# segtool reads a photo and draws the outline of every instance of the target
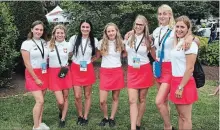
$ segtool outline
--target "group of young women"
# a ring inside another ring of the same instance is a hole
[[[73,87],[75,99],[75,104],[78,114],[77,125],[88,125],[88,116],[91,105],[92,86],[95,82],[95,75],[92,62],[101,57],[102,57],[100,72],[100,81],[99,85],[100,97],[100,106],[104,117],[98,125],[103,127],[107,124],[111,127],[116,126],[115,116],[118,107],[119,101],[120,90],[127,86],[130,108],[130,130],[141,130],[141,123],[146,107],[146,97],[148,90],[154,83],[154,76],[148,55],[151,54],[155,60],[161,62],[161,76],[156,78],[156,84],[158,91],[156,98],[156,104],[164,123],[164,130],[172,130],[175,128],[171,125],[169,112],[168,97],[177,106],[179,129],[192,129],[191,112],[193,103],[198,100],[196,85],[192,74],[198,51],[198,46],[191,34],[191,24],[189,18],[185,16],[178,17],[175,24],[172,9],[167,5],[161,5],[158,9],[158,21],[159,27],[155,29],[152,35],[149,34],[147,18],[139,14],[135,19],[132,31],[127,34],[125,39],[123,40],[116,24],[112,23],[108,23],[104,29],[102,40],[98,41],[93,35],[93,30],[91,22],[85,20],[80,23],[78,34],[71,37],[68,43],[65,41],[66,33],[66,28],[62,25],[58,25],[53,28],[51,40],[47,43],[44,39],[44,24],[40,21],[36,21],[32,24],[31,31],[28,36],[28,40],[22,42],[21,51],[26,68],[25,72],[26,84],[26,89],[32,93],[35,99],[35,105],[33,109],[33,117],[34,123],[33,130],[48,129],[50,128],[42,121],[42,117],[44,100],[44,96],[47,88],[54,92],[59,110],[59,127],[65,127],[65,120],[68,108],[68,97],[69,89]],[[121,61],[121,55],[126,56],[128,60],[127,77],[127,85],[125,85]],[[112,102],[111,115],[108,117],[107,98],[109,91],[112,91]],[[85,101],[84,106],[84,114],[83,112],[82,95],[84,90]],[[71,60],[71,65],[68,64],[68,60]],[[47,66],[49,63],[49,69]]]

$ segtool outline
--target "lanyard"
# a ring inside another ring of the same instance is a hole
[[[134,47],[136,54],[139,48],[141,43],[142,43],[144,36],[144,34],[140,42],[137,47],[136,49],[136,43],[135,41]]]
[[[162,28],[161,27],[160,32],[158,42],[159,42],[159,46],[160,46],[164,38],[165,37],[169,30],[169,27],[166,32],[161,39],[160,41],[160,37],[161,33]]]
[[[82,41],[80,47],[81,45],[81,49],[83,57],[84,57],[85,52],[87,47],[88,41],[88,37],[86,43],[84,50],[82,44]]]
[[[34,40],[33,39],[31,40],[35,43],[39,50],[41,54],[43,60],[44,58],[44,47],[42,41],[40,40],[41,41],[42,49],[42,51],[40,48]]]

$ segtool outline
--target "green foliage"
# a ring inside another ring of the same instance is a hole
[[[0,88],[8,86],[11,79],[13,70],[15,66],[15,59],[19,54],[15,49],[15,45],[18,33],[17,30],[16,26],[13,23],[14,18],[11,15],[9,7],[4,2],[0,2],[0,38],[0,58]]]
[[[99,39],[102,37],[103,33],[104,27],[107,23],[112,22],[116,24],[119,28],[122,35],[123,36],[127,31],[131,30],[136,16],[139,14],[145,15],[148,20],[151,21],[157,21],[156,18],[156,14],[155,16],[156,9],[149,4],[143,4],[143,2],[139,1],[86,1],[82,2],[70,1],[62,1],[60,6],[64,9],[68,9],[66,11],[72,13],[72,17],[69,19],[73,19],[73,21],[68,27],[68,38],[73,35],[78,33],[79,29],[79,22],[84,19],[88,19],[92,22],[94,29],[94,35]],[[154,22],[150,23],[151,30],[155,29],[157,25],[157,22]]]
[[[207,45],[205,45],[202,47],[200,47],[199,58],[202,62],[204,64],[211,66],[219,66],[219,41],[214,41],[216,42],[213,42]]]

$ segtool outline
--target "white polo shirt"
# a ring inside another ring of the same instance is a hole
[[[69,43],[64,40],[63,42],[55,42],[55,44],[57,47],[59,54],[61,62],[62,67],[63,66],[67,66],[68,64],[68,56],[70,51],[69,47],[70,49]],[[58,59],[57,53],[55,47],[53,49],[49,48],[49,67],[54,68],[61,67]]]
[[[180,39],[180,40],[176,46],[172,49],[171,53],[171,57],[172,71],[172,75],[175,77],[183,77],[186,69],[186,56],[184,55],[189,54],[196,54],[197,56],[198,52],[198,45],[194,42],[192,42],[191,46],[188,50],[184,51],[186,50],[182,48],[182,44],[184,43],[184,39]]]
[[[158,27],[153,31],[154,45],[156,48],[156,56],[159,61],[158,53],[160,49],[161,51],[162,45],[162,44],[159,47],[159,36],[160,38],[161,43],[163,43],[163,41],[165,37],[164,35],[166,34],[166,33],[168,29],[168,25],[166,26],[162,26]],[[166,40],[164,46],[164,55],[163,62],[170,62],[171,60],[171,56],[170,52],[173,48],[174,38],[174,29],[173,29],[169,36]],[[161,42],[161,40],[163,36],[164,36],[163,40]],[[161,29],[161,34],[160,32]]]
[[[109,46],[108,50],[108,54],[106,55],[104,55],[102,56],[101,67],[106,68],[114,68],[121,67],[122,63],[121,65],[121,52],[117,51],[116,53],[116,47],[115,42],[117,41],[113,40],[114,41],[108,40]],[[101,40],[98,45],[98,50],[101,50],[102,40]]]
[[[88,42],[85,52],[84,57],[81,50],[81,46],[80,48],[81,45],[79,46],[77,55],[76,57],[74,53],[73,55],[72,60],[75,64],[80,64],[80,61],[87,61],[87,64],[91,63],[92,51],[92,47],[90,43],[90,40],[88,40]],[[75,44],[76,38],[75,40],[76,36],[77,35],[75,35],[71,37],[69,41],[70,45],[70,49],[72,53]],[[83,49],[83,51],[86,45],[87,39],[83,38],[82,39],[82,44],[81,42]],[[97,38],[95,38],[94,37],[95,47],[96,49],[98,45],[98,41]]]
[[[145,44],[145,38],[143,39],[141,44],[137,52],[137,54],[134,47],[132,49],[129,44],[130,44],[131,36],[126,42],[125,40],[125,45],[126,49],[128,56],[127,54],[128,61],[128,65],[131,66],[133,65],[133,59],[134,57],[139,58],[140,58],[140,65],[148,64],[150,62],[148,56],[147,57],[148,52],[147,47]],[[136,35],[135,34],[136,42],[133,44],[136,44],[136,48],[137,48],[143,36],[143,34],[138,36]]]
[[[29,52],[30,54],[30,61],[32,68],[36,69],[37,68],[41,68],[41,64],[44,62],[45,63],[48,57],[48,47],[46,41],[42,39],[38,40],[34,39],[34,40],[36,43],[36,44],[30,39],[25,41],[24,41],[21,46],[21,50],[25,50]],[[40,51],[37,46],[37,44],[42,51],[43,51],[42,48],[42,44],[40,43],[43,43],[44,53],[44,59],[42,59],[42,56]]]

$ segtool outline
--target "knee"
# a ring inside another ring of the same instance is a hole
[[[186,116],[185,115],[180,113],[179,116],[180,119],[184,122],[191,122],[191,118]]]
[[[64,105],[64,100],[59,100],[57,101],[58,105]]]
[[[133,98],[132,98],[130,99],[129,100],[129,104],[132,105],[137,104],[137,100]]]
[[[140,97],[139,100],[140,103],[145,103],[146,101],[146,97]]]
[[[91,98],[91,93],[90,92],[85,94],[85,99],[87,100]]]
[[[82,97],[82,95],[80,94],[75,94],[75,100],[77,101],[81,101]]]
[[[118,102],[119,101],[119,97],[115,96],[112,98],[113,103],[114,102]]]
[[[101,100],[100,102],[100,106],[103,106],[107,104],[107,101],[105,100]]]
[[[44,99],[42,97],[41,99],[37,99],[36,102],[37,105],[41,105],[41,107],[44,103]]]

